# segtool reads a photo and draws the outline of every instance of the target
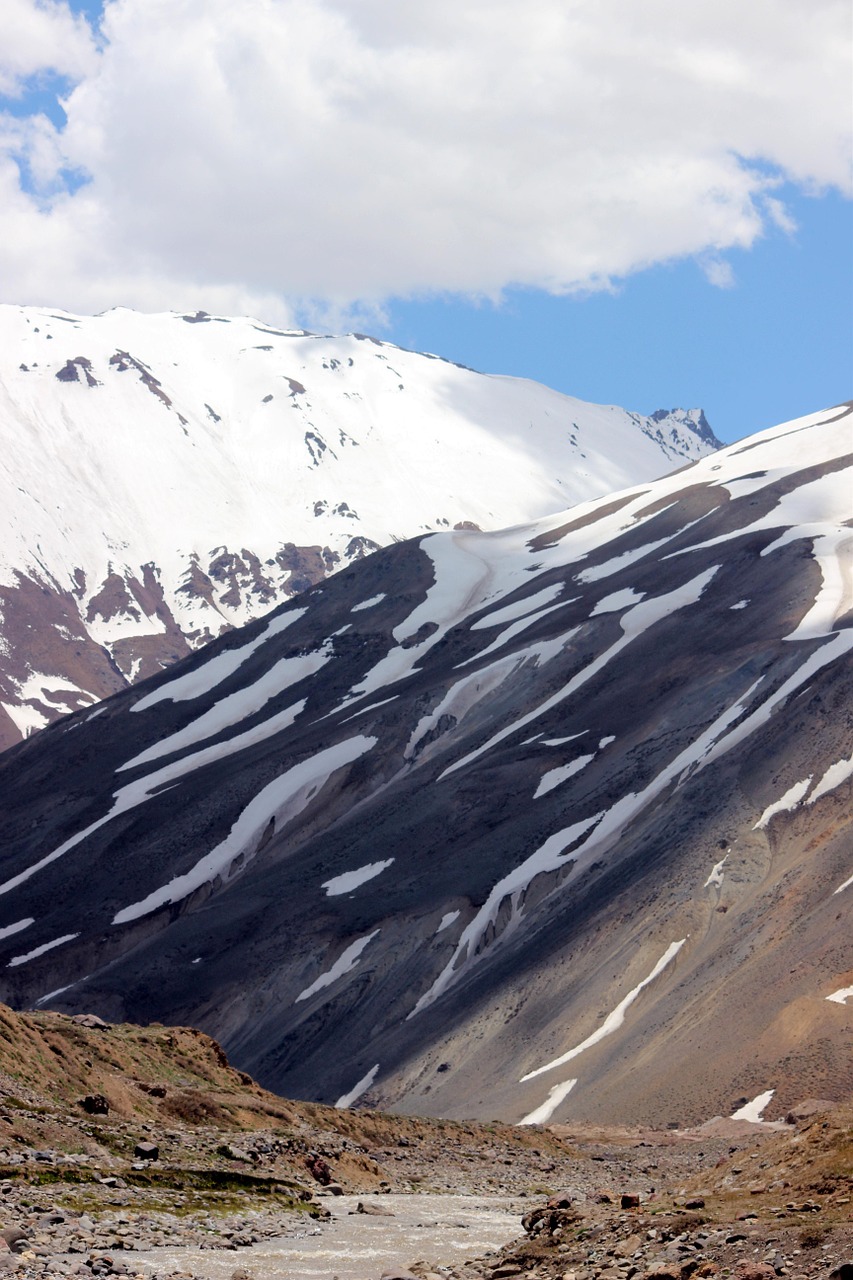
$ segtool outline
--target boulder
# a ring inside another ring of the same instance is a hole
[[[111,1025],[92,1013],[72,1015],[71,1020],[74,1024],[92,1029],[100,1029],[104,1030],[108,1029]]]
[[[0,1238],[5,1244],[9,1251],[16,1253],[21,1253],[26,1249],[28,1242],[28,1237],[26,1233],[16,1228],[7,1228],[0,1232]]]
[[[148,1161],[156,1161],[159,1157],[159,1149],[157,1145],[153,1143],[144,1141],[136,1144],[134,1151],[134,1156],[141,1160]]]
[[[317,1182],[324,1186],[329,1186],[332,1182],[332,1172],[326,1161],[321,1157],[315,1153],[310,1153],[305,1157],[304,1164],[308,1171]]]
[[[106,1098],[100,1094],[90,1094],[78,1099],[77,1105],[81,1107],[87,1114],[96,1115],[106,1115],[109,1111],[109,1104]]]

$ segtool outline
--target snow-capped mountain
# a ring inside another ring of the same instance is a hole
[[[284,1094],[447,1115],[698,1122],[770,1089],[782,1109],[803,1097],[850,1093],[853,961],[851,496],[851,406],[801,419],[743,441],[674,474],[503,532],[436,532],[380,551],[140,685],[48,728],[0,758],[5,853],[1,886],[3,1000],[123,1018],[196,1023],[222,1041],[235,1062]]]
[[[333,337],[278,331],[250,319],[113,311],[95,318],[2,305],[0,316],[0,747],[169,664],[231,626],[247,622],[339,568],[396,539],[461,524],[492,528],[519,522],[666,472],[713,450],[718,445],[699,410],[661,412],[645,418],[616,408],[589,405],[524,380],[484,375],[361,336]]]

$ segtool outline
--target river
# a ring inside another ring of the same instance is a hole
[[[323,1201],[333,1215],[330,1221],[320,1224],[307,1220],[303,1231],[235,1251],[164,1248],[126,1255],[125,1262],[146,1276],[185,1270],[212,1280],[229,1280],[236,1269],[245,1268],[254,1280],[375,1280],[388,1268],[409,1266],[419,1259],[434,1265],[457,1263],[498,1248],[521,1234],[520,1216],[530,1205],[503,1197],[481,1197],[457,1195],[388,1194],[337,1197]],[[355,1212],[359,1201],[390,1211],[394,1216],[377,1216]]]

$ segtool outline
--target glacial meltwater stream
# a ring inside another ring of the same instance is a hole
[[[235,1251],[165,1248],[129,1255],[125,1261],[145,1276],[183,1271],[212,1280],[227,1280],[242,1266],[254,1280],[364,1280],[376,1280],[391,1267],[406,1268],[419,1259],[434,1265],[457,1263],[500,1247],[521,1234],[520,1217],[530,1205],[504,1197],[489,1198],[459,1195],[390,1194],[335,1197],[323,1200],[333,1219],[319,1224],[309,1220],[293,1234]],[[389,1211],[393,1216],[356,1213],[358,1201]]]

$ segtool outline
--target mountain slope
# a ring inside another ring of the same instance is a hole
[[[134,690],[51,727],[0,759],[4,838],[2,998],[123,1017],[193,1022],[216,1036],[238,1064],[281,1092],[333,1102],[358,1100],[433,1114],[695,1123],[772,1088],[775,1107],[850,1093],[853,960],[850,854],[853,719],[850,496],[852,410],[845,406],[764,432],[668,477],[503,533],[439,533],[383,550]]]
[[[713,450],[718,445],[699,410],[643,416],[587,404],[523,380],[484,375],[364,337],[332,337],[277,331],[249,319],[111,312],[93,318],[3,305],[0,310],[0,746],[158,670],[233,625],[249,621],[340,567],[397,538],[468,522],[484,528],[523,520],[664,472]]]

